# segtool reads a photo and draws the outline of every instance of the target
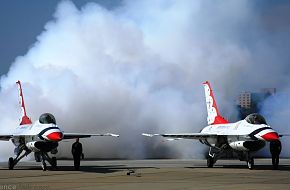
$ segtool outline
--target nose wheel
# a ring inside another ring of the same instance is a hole
[[[254,167],[254,158],[250,158],[247,162],[247,165],[250,170],[252,170]]]
[[[54,157],[50,158],[47,152],[41,152],[41,166],[44,172],[45,171],[47,170],[47,166],[46,161],[51,165],[51,168],[52,170],[57,169],[57,161],[56,157]]]
[[[47,166],[44,160],[42,162],[42,167],[43,171],[46,171],[47,170]]]
[[[41,166],[43,171],[46,171],[47,170],[47,166],[45,160],[45,155],[42,151],[41,154]]]

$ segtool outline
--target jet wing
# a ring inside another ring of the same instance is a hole
[[[199,140],[208,138],[213,137],[217,137],[217,135],[215,134],[196,133],[188,133],[172,134],[152,134],[142,133],[143,136],[152,137],[156,136],[160,136],[168,138],[170,138],[170,140],[174,140],[187,139],[194,139]]]
[[[0,134],[0,140],[5,141],[9,141],[12,137],[12,135],[4,135]]]
[[[119,135],[110,133],[102,134],[93,134],[77,133],[64,133],[63,139],[69,139],[84,138],[88,138],[94,136],[106,136],[119,137]]]

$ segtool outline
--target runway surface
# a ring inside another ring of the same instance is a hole
[[[13,190],[11,189],[24,190],[45,190],[64,189],[77,190],[102,189],[119,190],[123,189],[130,190],[140,190],[163,189],[170,190],[193,189],[213,189],[217,190],[221,189],[244,190],[260,189],[267,190],[280,189],[278,190],[290,189],[290,159],[282,159],[279,170],[272,170],[271,159],[255,159],[255,170],[249,170],[246,166],[245,162],[241,162],[237,160],[219,160],[216,164],[214,168],[206,168],[206,160],[126,160],[104,161],[81,161],[81,171],[74,171],[72,160],[64,160],[58,161],[58,169],[55,171],[42,171],[39,163],[31,162],[22,162],[16,166],[14,170],[8,170],[7,163],[0,163],[0,189]],[[130,175],[126,174],[132,172]]]

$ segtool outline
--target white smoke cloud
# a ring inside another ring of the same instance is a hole
[[[270,125],[280,134],[290,134],[289,118],[290,112],[290,92],[288,91],[282,91],[266,99],[262,106],[262,113],[267,119]],[[290,141],[289,137],[285,136],[281,138],[282,145],[282,149],[281,156],[284,157],[289,157],[290,155],[289,142]],[[269,155],[269,151],[264,151],[265,153]]]
[[[196,142],[186,141],[175,143],[164,142],[160,139],[153,140],[139,136],[143,132],[197,132],[206,125],[206,110],[202,85],[203,81],[210,80],[215,91],[220,111],[226,117],[234,117],[236,113],[233,103],[233,99],[246,85],[255,88],[268,84],[275,85],[286,79],[281,77],[273,82],[268,76],[269,69],[273,68],[273,60],[268,58],[276,55],[266,41],[259,38],[263,33],[258,21],[251,1],[224,1],[217,4],[207,1],[125,1],[122,6],[112,10],[107,10],[94,3],[89,3],[79,10],[71,1],[62,1],[58,6],[53,19],[45,25],[45,30],[37,37],[37,41],[29,50],[26,55],[17,58],[6,75],[1,77],[0,112],[5,119],[0,121],[2,133],[8,131],[6,126],[16,126],[18,121],[16,81],[22,80],[27,111],[33,119],[37,119],[41,113],[50,112],[54,114],[60,127],[67,132],[87,132],[102,133],[109,132],[121,134],[121,138],[98,138],[83,140],[86,156],[98,158],[124,158],[181,157],[186,158],[201,157],[206,148]],[[71,142],[65,142],[60,147],[59,157],[69,156]],[[284,67],[273,70],[273,76],[281,73]]]

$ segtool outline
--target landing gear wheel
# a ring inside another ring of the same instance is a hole
[[[42,163],[42,167],[43,171],[46,171],[47,170],[47,166],[44,160]]]
[[[208,168],[212,168],[214,164],[214,158],[213,158],[209,156],[207,159],[207,164]]]
[[[250,170],[252,170],[254,167],[254,160],[255,159],[251,158],[247,161],[247,165]]]
[[[14,168],[14,160],[11,156],[8,161],[8,165],[10,171],[11,170]]]
[[[57,161],[56,157],[52,157],[51,161],[52,163],[52,168],[55,169],[57,168]]]

